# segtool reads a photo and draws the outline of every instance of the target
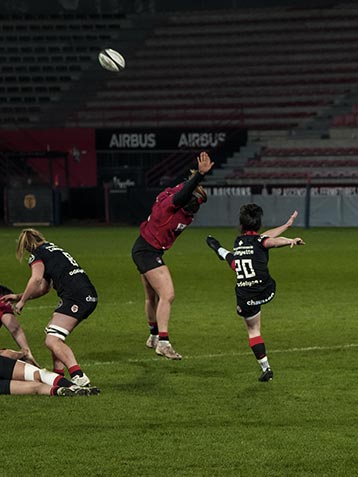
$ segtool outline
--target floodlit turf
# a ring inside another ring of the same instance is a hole
[[[356,356],[358,347],[357,286],[358,229],[291,229],[286,236],[303,236],[307,243],[305,247],[270,250],[270,271],[277,281],[277,297],[263,308],[263,335],[275,375],[272,383],[258,383],[259,368],[248,346],[244,325],[235,313],[234,274],[205,244],[205,236],[210,232],[229,248],[235,237],[235,229],[188,229],[165,256],[174,278],[176,294],[172,315],[170,333],[174,346],[185,358],[180,362],[166,361],[144,347],[147,336],[144,314],[143,293],[138,275],[130,256],[131,246],[138,233],[134,228],[60,228],[41,229],[47,237],[70,251],[87,271],[98,289],[100,302],[95,313],[68,338],[85,371],[102,390],[99,396],[61,399],[32,396],[1,396],[2,448],[0,474],[6,476],[73,475],[112,476],[245,477],[336,476],[357,475],[357,420],[358,386]],[[28,304],[20,316],[34,353],[43,366],[50,367],[50,357],[43,343],[43,330],[57,301],[55,292]],[[1,228],[1,282],[21,292],[30,274],[26,263],[19,265],[15,258],[16,238],[20,229]],[[6,330],[0,329],[2,347],[15,347]]]

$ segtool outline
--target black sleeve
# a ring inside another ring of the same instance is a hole
[[[227,254],[225,259],[228,264],[230,267],[230,268],[234,270],[235,268],[234,258],[234,254],[233,253],[229,253]]]
[[[173,203],[175,206],[182,207],[187,204],[191,197],[193,192],[204,176],[197,171],[192,178],[185,182],[183,188],[178,192],[174,194],[173,199]]]

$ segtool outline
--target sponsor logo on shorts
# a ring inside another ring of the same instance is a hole
[[[274,297],[275,293],[273,291],[269,296],[261,300],[251,300],[247,301],[247,305],[250,306],[255,306],[263,304],[268,302]]]
[[[86,301],[89,302],[97,302],[98,298],[97,297],[93,297],[89,295],[89,296],[86,297]]]
[[[71,310],[73,313],[77,313],[79,308],[78,307],[77,305],[72,305]]]
[[[157,263],[162,264],[163,262],[161,258],[160,257],[156,257],[156,259]]]

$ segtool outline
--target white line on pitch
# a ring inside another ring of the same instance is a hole
[[[320,351],[327,351],[340,350],[358,347],[358,343],[353,343],[349,344],[332,346],[316,346],[312,347],[292,348],[286,349],[270,350],[269,354],[282,353],[286,353]],[[214,354],[198,355],[199,356],[188,355],[184,356],[184,359],[206,359],[234,357],[238,357],[242,356],[251,355],[252,353],[250,350],[245,352],[221,353]],[[154,360],[158,360],[161,358],[159,356],[155,356],[151,358],[133,359],[123,360],[122,362],[136,363],[145,362],[149,362]],[[120,358],[118,361],[97,361],[89,363],[86,363],[86,365],[117,365],[121,362]]]

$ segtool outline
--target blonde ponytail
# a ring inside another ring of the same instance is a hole
[[[19,236],[16,254],[17,259],[21,262],[23,258],[25,251],[31,253],[41,244],[46,242],[45,238],[40,232],[36,230],[31,228],[27,228],[22,230]]]

